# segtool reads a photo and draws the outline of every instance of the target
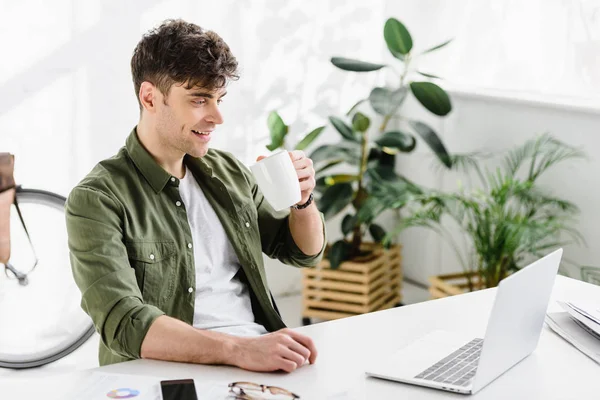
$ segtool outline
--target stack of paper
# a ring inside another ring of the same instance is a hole
[[[548,326],[586,355],[595,361],[600,364],[600,305],[591,303],[559,302],[559,304],[566,312],[551,313],[547,314],[546,319]]]

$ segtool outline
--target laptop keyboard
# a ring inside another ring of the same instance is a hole
[[[454,352],[417,375],[415,378],[456,385],[457,386],[468,386],[472,381],[476,371],[483,343],[483,339],[474,339]]]

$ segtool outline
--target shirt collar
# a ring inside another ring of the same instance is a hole
[[[186,154],[184,158],[184,164],[194,172],[202,174],[208,177],[213,177],[213,171],[208,162],[204,158],[207,156],[200,158],[193,157],[188,154]],[[210,152],[210,149],[207,151]]]
[[[129,155],[133,162],[156,193],[161,192],[169,181],[171,175],[161,167],[144,147],[139,140],[136,129],[134,127],[126,141],[126,148]],[[196,172],[203,173],[211,177],[213,176],[212,170],[208,165],[206,161],[200,158],[196,158],[186,155],[184,158],[184,163]]]

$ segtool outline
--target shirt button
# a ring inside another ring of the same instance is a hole
[[[193,288],[191,287],[189,287],[188,290],[189,293],[192,293],[193,292]]]
[[[156,259],[155,258],[154,254],[150,254],[149,258],[152,260]]]
[[[175,177],[171,177],[171,181],[174,182],[176,181],[176,178]]]
[[[250,226],[249,222],[246,222],[245,225],[246,227],[250,227]]]
[[[187,247],[191,249],[192,247],[192,243],[188,243],[187,246]]]
[[[178,201],[175,203],[177,207],[181,206],[182,203],[179,201]]]

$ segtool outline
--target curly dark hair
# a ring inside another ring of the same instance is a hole
[[[202,87],[209,90],[215,90],[226,86],[229,81],[238,79],[238,64],[229,47],[218,34],[212,31],[208,31],[195,24],[178,19],[164,21],[161,25],[145,34],[135,48],[131,61],[131,67],[136,97],[140,101],[138,95],[142,82],[147,81],[155,85],[166,98],[170,88],[175,83],[185,85],[188,90],[194,87]]]

